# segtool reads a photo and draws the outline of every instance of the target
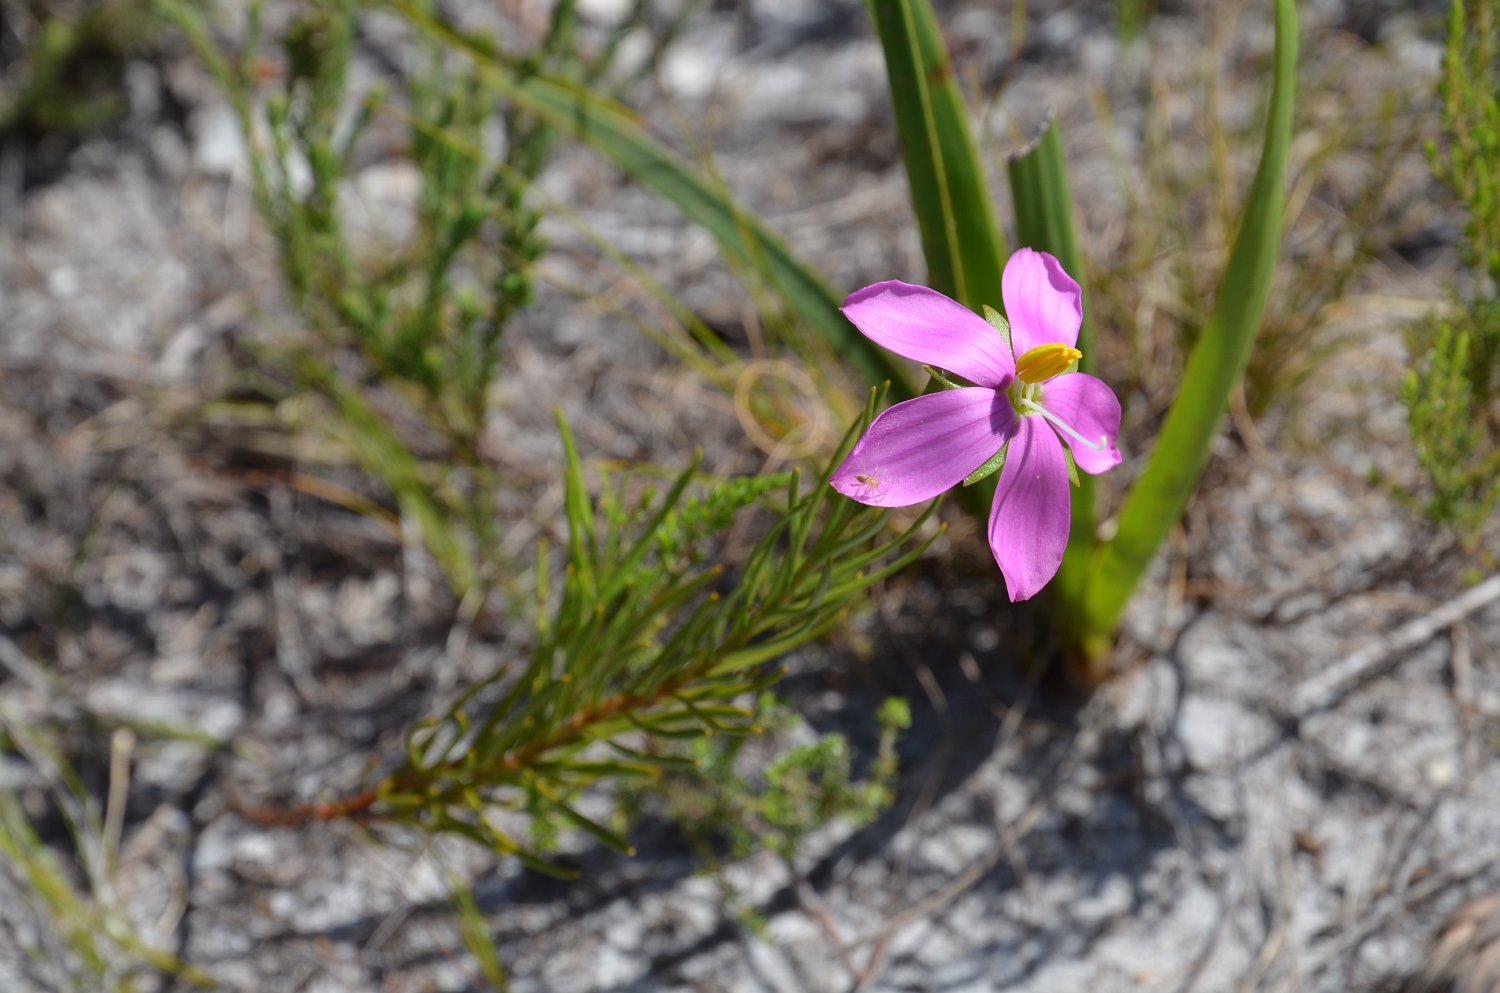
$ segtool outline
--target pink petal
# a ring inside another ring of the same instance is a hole
[[[879,415],[829,481],[838,492],[867,505],[899,508],[928,500],[956,485],[998,451],[1016,416],[1005,393],[985,388],[965,388],[924,395],[895,405]]]
[[[980,386],[1003,390],[1014,378],[1014,361],[999,333],[980,317],[957,302],[929,288],[885,280],[849,294],[841,309],[867,338],[901,356],[955,373]]]
[[[1062,447],[1056,435],[1039,415],[1018,417],[999,480],[989,522],[989,541],[1013,602],[1029,599],[1051,580],[1061,563],[1069,532],[1070,484]]]
[[[1070,347],[1075,346],[1082,319],[1080,288],[1052,255],[1023,247],[1010,256],[1002,276],[1002,293],[1011,331],[1013,354],[1018,357],[1038,345],[1060,342]]]
[[[1040,405],[1091,442],[1098,444],[1102,435],[1106,443],[1102,451],[1092,449],[1063,434],[1063,441],[1069,445],[1079,469],[1090,474],[1099,474],[1121,463],[1122,457],[1117,445],[1121,416],[1120,404],[1111,389],[1095,376],[1079,373],[1065,373],[1045,382],[1041,388]]]

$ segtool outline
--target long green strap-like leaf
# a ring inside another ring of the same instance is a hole
[[[967,106],[957,83],[929,0],[869,0],[869,11],[882,41],[902,156],[927,263],[929,285],[978,311],[984,303],[1001,310],[1000,279],[1007,250],[1004,236],[997,224],[983,166],[970,134]]]
[[[1034,146],[1008,163],[1008,170],[1016,219],[1016,233],[1018,245],[1053,254],[1067,273],[1084,287],[1083,264],[1075,233],[1072,203],[1058,125],[1053,118]],[[1094,364],[1092,323],[1088,295],[1086,289],[1083,298],[1083,321],[1076,346],[1084,353],[1079,366],[1080,371],[1091,372]]]
[[[1083,318],[1076,346],[1084,353],[1078,367],[1085,372],[1092,371],[1094,362],[1092,321],[1083,265],[1075,233],[1072,204],[1058,125],[1053,118],[1034,147],[1009,162],[1008,170],[1016,219],[1016,234],[1019,245],[1052,254],[1083,289]],[[1082,473],[1072,495],[1069,539],[1061,566],[1052,584],[1063,605],[1077,605],[1083,590],[1089,557],[1093,547],[1093,518],[1094,486],[1092,477]]]
[[[1231,392],[1246,366],[1272,279],[1281,239],[1285,165],[1291,138],[1298,41],[1295,0],[1275,0],[1276,38],[1273,88],[1262,157],[1219,290],[1216,309],[1190,356],[1179,393],[1157,438],[1149,464],[1132,489],[1121,511],[1115,539],[1095,550],[1085,585],[1082,609],[1081,647],[1090,658],[1102,662],[1110,649],[1120,613],[1165,535],[1181,516],[1203,470]]]
[[[761,273],[825,339],[834,352],[872,382],[890,381],[892,399],[906,399],[915,394],[903,368],[856,330],[839,309],[841,295],[759,218],[646,132],[636,117],[626,108],[584,86],[520,70],[493,49],[434,19],[408,0],[391,0],[392,6],[423,31],[473,56],[496,89],[561,131],[577,139],[614,164],[638,182],[675,204],[687,218],[708,230],[724,250],[751,268],[770,270]]]
[[[1008,252],[1005,238],[996,221],[983,164],[970,135],[967,107],[954,75],[930,0],[867,0],[870,16],[882,41],[899,144],[924,251],[928,285],[979,312],[985,304],[1003,312],[1001,276]],[[958,500],[982,522],[989,511],[998,476],[992,476],[958,492]]]

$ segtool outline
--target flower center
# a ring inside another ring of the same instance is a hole
[[[1033,347],[1016,359],[1016,375],[1018,379],[1027,384],[1041,383],[1057,375],[1065,370],[1074,362],[1082,357],[1082,353],[1077,349],[1058,342],[1054,342]]]
[[[1027,384],[1017,378],[1011,382],[1006,392],[1014,411],[1019,415],[1026,415],[1032,413],[1027,405],[1039,399],[1040,391],[1040,384]]]

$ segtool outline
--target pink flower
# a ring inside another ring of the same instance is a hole
[[[1081,471],[1100,474],[1122,461],[1116,445],[1121,415],[1118,400],[1104,383],[1091,375],[1063,371],[1082,354],[1074,347],[1081,323],[1081,292],[1052,255],[1023,248],[1010,257],[1002,277],[1002,292],[1010,323],[1009,344],[998,329],[963,306],[933,290],[896,281],[880,282],[849,295],[841,309],[868,338],[897,354],[951,373],[975,385],[945,389],[894,405],[879,416],[830,479],[836,490],[868,506],[897,507],[925,502],[968,478],[1004,449],[1004,459],[989,521],[988,538],[1013,602],[1031,598],[1053,577],[1061,563],[1070,525],[1069,470],[1064,444]]]

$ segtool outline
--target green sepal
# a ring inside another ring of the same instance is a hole
[[[954,382],[948,378],[938,369],[930,365],[923,365],[922,367],[929,375],[946,389],[951,390],[963,388],[960,384]]]
[[[964,479],[962,485],[966,487],[983,479],[1001,469],[1004,463],[1008,446],[1008,441],[988,460]],[[1070,460],[1070,472],[1072,471]]]
[[[1006,317],[987,304],[982,305],[985,318],[989,324],[997,330],[1006,343],[1007,348],[1012,348],[1009,323]]]
[[[1073,487],[1077,488],[1081,488],[1081,482],[1074,456],[1070,448],[1064,445],[1064,451],[1067,468],[1070,481]]]

